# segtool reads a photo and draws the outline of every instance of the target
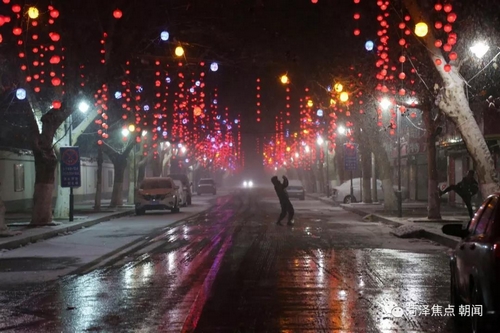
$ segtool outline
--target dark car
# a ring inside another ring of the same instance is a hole
[[[211,178],[201,178],[198,184],[197,190],[197,194],[200,195],[206,193],[215,195],[216,193],[216,186],[215,181]]]
[[[462,238],[454,250],[450,258],[451,280],[451,302],[454,307],[456,319],[468,315],[460,312],[460,307],[470,309],[469,318],[472,332],[489,332],[489,327],[498,323],[500,305],[500,193],[495,193],[487,198],[482,204],[470,222],[464,225],[458,224],[450,224],[443,226],[442,230],[446,234]]]
[[[192,199],[191,183],[187,175],[183,174],[171,174],[167,176],[173,179],[174,180],[180,180],[183,186],[183,190],[187,192],[186,201],[187,205],[191,205]]]

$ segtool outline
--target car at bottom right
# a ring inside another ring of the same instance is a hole
[[[450,260],[451,277],[450,282],[450,299],[455,311],[455,319],[467,319],[470,332],[477,333],[497,331],[500,314],[500,193],[493,193],[483,202],[471,220],[463,224],[449,224],[442,227],[443,233],[461,238],[451,255]]]

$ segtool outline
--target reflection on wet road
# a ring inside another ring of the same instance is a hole
[[[360,221],[359,217],[312,201],[294,202],[297,211],[296,226],[280,227],[274,224],[277,212],[277,202],[260,194],[220,198],[213,209],[174,226],[153,238],[144,248],[127,257],[117,259],[108,267],[80,276],[68,277],[13,309],[0,327],[0,331],[28,332],[308,332],[452,332],[452,318],[438,315],[438,311],[425,312],[425,307],[440,306],[443,316],[448,302],[448,261],[445,248],[425,241],[396,239],[389,235],[389,228],[380,224]]]

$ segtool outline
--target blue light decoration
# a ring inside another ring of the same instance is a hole
[[[138,86],[137,89],[137,93],[141,93],[143,91],[143,87],[142,86]]]
[[[331,85],[328,85],[327,87],[327,91],[330,92],[331,92],[332,88]]]
[[[165,81],[168,83],[172,82],[171,81],[171,78],[170,77],[166,77]]]
[[[213,136],[210,140],[212,143],[215,142],[215,138]]]
[[[207,127],[205,125],[201,125],[201,128],[204,129]]]
[[[161,127],[159,125],[157,128],[158,133],[160,130],[161,132]]]
[[[365,49],[368,51],[372,51],[374,47],[374,45],[373,41],[370,40],[366,42],[365,45]]]
[[[195,84],[198,88],[201,84],[201,82],[200,81],[196,81]]]
[[[182,121],[183,124],[187,124],[188,121],[185,117]]]
[[[316,113],[318,117],[323,117],[324,113],[322,109],[318,109]]]
[[[217,105],[217,99],[214,99],[213,102],[214,105]]]
[[[220,120],[221,118],[220,114],[219,116],[218,114],[216,117],[217,120]]]
[[[217,63],[216,62],[212,62],[214,63],[211,63],[210,67],[211,71],[216,72],[218,69],[219,68]]]
[[[162,135],[165,137],[168,135],[167,131],[163,131]]]
[[[16,91],[16,98],[20,100],[24,100],[26,97],[26,90],[22,88],[18,88]]]
[[[189,159],[186,158],[185,161],[185,163],[189,163]]]
[[[236,118],[234,121],[235,124],[238,124],[239,122],[238,118],[237,120]]]
[[[150,108],[149,105],[144,105],[143,108],[144,111],[149,111]]]
[[[285,133],[285,137],[286,135],[287,139],[290,135],[290,133],[288,129],[287,129]]]
[[[226,120],[223,120],[222,123],[225,124],[226,124]]]
[[[116,91],[114,95],[115,97],[115,99],[121,99],[122,97],[122,93],[120,91]]]
[[[193,93],[195,92],[195,90],[192,86],[192,88],[190,88],[190,92]]]
[[[162,31],[160,35],[161,40],[164,41],[168,41],[169,39],[169,32],[165,31]]]
[[[231,124],[230,126],[229,124],[227,127],[228,130],[231,130],[232,128]]]
[[[230,141],[229,146],[232,147],[233,145],[232,141],[231,143]]]

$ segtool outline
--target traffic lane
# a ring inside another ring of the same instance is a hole
[[[408,318],[406,323],[398,323],[395,318],[387,317],[386,308],[401,298],[436,302],[447,297],[447,290],[440,279],[434,280],[435,275],[444,276],[443,270],[431,268],[444,260],[443,249],[428,242],[415,242],[418,246],[407,240],[394,239],[376,223],[360,223],[354,215],[338,210],[332,213],[326,205],[321,209],[315,201],[296,203],[297,225],[291,228],[274,226],[277,202],[261,202],[254,196],[240,196],[227,205],[169,230],[153,241],[159,244],[154,249],[131,256],[114,267],[64,281],[58,288],[33,299],[17,309],[18,318],[23,318],[23,332],[90,330],[116,332],[133,330],[161,332],[196,331],[203,332],[233,330],[252,331],[299,330],[353,332],[401,331],[450,332],[447,321],[434,318]],[[307,203],[320,215],[300,211],[308,208]]]
[[[423,240],[410,240],[395,238],[389,234],[390,228],[382,224],[370,222],[361,222],[358,217],[335,207],[328,207],[316,201],[293,201],[297,215],[295,227],[282,227],[274,225],[275,218],[279,213],[278,200],[270,199],[259,206],[263,216],[257,216],[248,221],[234,238],[234,245],[226,254],[227,264],[222,266],[196,328],[196,332],[242,331],[379,332],[457,332],[450,317],[425,315],[425,305],[431,309],[433,305],[446,307],[449,302],[449,275],[447,249],[439,245]],[[435,314],[439,314],[439,308],[435,308]]]
[[[10,313],[7,320],[0,324],[0,329],[8,327],[12,332],[46,332],[61,331],[65,332],[100,331],[123,332],[137,329],[155,332],[180,331],[195,302],[203,299],[199,292],[210,288],[205,284],[215,276],[222,257],[231,240],[231,232],[225,232],[235,219],[243,215],[244,200],[228,200],[220,197],[211,209],[202,214],[191,217],[187,221],[169,228],[151,240],[151,245],[156,245],[155,249],[144,253],[140,251],[107,268],[97,270],[81,276],[67,277],[41,294],[21,304]]]

